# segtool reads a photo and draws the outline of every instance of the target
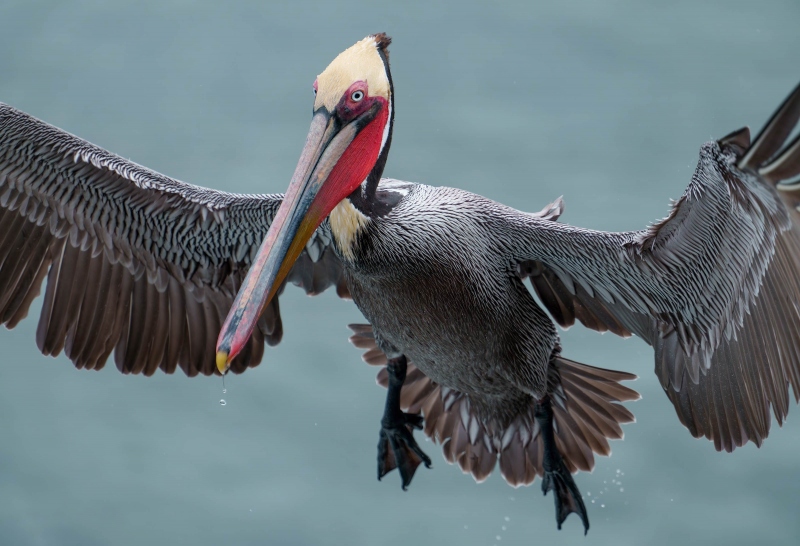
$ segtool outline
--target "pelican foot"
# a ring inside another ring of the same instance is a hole
[[[545,471],[542,481],[542,490],[545,496],[548,491],[553,490],[557,524],[559,530],[569,514],[574,512],[582,519],[585,535],[588,531],[589,527],[588,515],[580,492],[572,477],[559,455],[558,462],[553,461],[553,470]]]
[[[590,525],[587,512],[580,492],[573,478],[556,446],[553,425],[553,414],[549,396],[536,404],[535,417],[541,428],[541,432],[544,445],[544,458],[543,462],[544,474],[542,481],[542,490],[544,495],[553,490],[557,525],[560,530],[569,513],[576,513],[581,518],[584,528],[584,534],[587,534]]]
[[[380,480],[393,469],[397,468],[401,477],[403,490],[406,490],[420,464],[424,463],[427,468],[431,468],[431,460],[420,448],[413,436],[413,429],[422,429],[423,419],[421,415],[400,412],[389,418],[383,416],[378,447],[378,479]]]

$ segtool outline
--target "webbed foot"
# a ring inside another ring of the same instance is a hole
[[[406,490],[420,464],[424,463],[426,467],[431,468],[431,460],[420,448],[413,436],[413,429],[422,429],[423,421],[422,415],[400,412],[399,417],[396,415],[388,419],[384,416],[378,446],[378,480],[397,467],[401,477],[403,490]]]
[[[557,525],[559,530],[570,513],[576,513],[582,519],[585,535],[588,531],[589,527],[588,515],[580,492],[577,487],[572,476],[559,456],[557,461],[552,462],[553,469],[545,472],[542,482],[542,490],[545,495],[550,491],[554,491],[554,497]]]
[[[582,519],[585,535],[590,527],[587,512],[581,494],[556,445],[553,424],[553,412],[549,396],[547,396],[535,404],[535,418],[541,429],[544,450],[542,490],[545,495],[552,490],[554,494],[554,499],[557,525],[559,530],[570,513],[576,513]]]
[[[378,479],[380,480],[390,471],[397,468],[401,476],[403,490],[407,489],[419,465],[423,462],[427,468],[431,468],[431,460],[419,447],[413,436],[413,429],[423,429],[423,416],[416,414],[410,414],[402,411],[400,405],[400,393],[406,377],[407,363],[405,356],[401,356],[388,361],[387,368],[389,379],[385,409],[381,424],[380,438],[378,445]]]

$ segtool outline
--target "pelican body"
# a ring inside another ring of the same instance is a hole
[[[577,320],[594,330],[639,336],[655,348],[656,373],[679,418],[694,436],[710,438],[717,449],[730,451],[751,440],[759,446],[770,430],[771,409],[780,423],[789,410],[789,385],[800,396],[800,289],[795,281],[800,265],[797,185],[789,181],[800,174],[800,139],[786,143],[800,115],[800,87],[794,90],[752,143],[747,128],[701,146],[698,166],[686,191],[664,219],[641,231],[608,234],[558,223],[564,205],[559,199],[536,213],[525,213],[463,190],[382,179],[392,138],[394,99],[386,35],[376,33],[341,53],[315,80],[314,113],[304,149],[285,195],[236,195],[191,186],[141,167],[0,103],[0,320],[10,328],[23,319],[44,278],[48,278],[36,341],[44,354],[64,352],[80,368],[100,369],[112,352],[122,373],[173,372],[179,365],[188,375],[241,372],[261,362],[264,343],[279,343],[282,333],[278,299],[288,281],[315,295],[333,284],[342,297],[351,297],[369,323],[353,325],[352,343],[365,350],[364,360],[380,367],[378,382],[388,388],[378,445],[378,478],[397,468],[405,490],[420,465],[431,463],[412,435],[417,428],[442,445],[444,457],[481,482],[497,467],[511,485],[529,484],[540,476],[544,493],[553,491],[558,528],[571,512],[578,513],[587,532],[589,517],[572,474],[593,469],[595,454],[609,455],[609,440],[622,438],[622,426],[634,417],[620,402],[638,399],[638,393],[621,384],[635,375],[597,368],[564,358],[554,322],[566,328]],[[522,283],[528,278],[546,313]]]
[[[385,216],[371,219],[359,233],[349,251],[341,256],[348,287],[354,300],[377,334],[379,346],[390,359],[405,355],[432,380],[465,394],[482,415],[508,421],[531,396],[540,398],[546,394],[548,361],[558,354],[558,336],[551,320],[536,303],[519,276],[510,266],[509,241],[495,239],[503,225],[495,221],[503,214],[520,214],[479,196],[451,188],[385,183],[402,197]],[[438,211],[435,220],[423,213],[426,209]],[[484,287],[485,293],[476,292],[475,286]]]

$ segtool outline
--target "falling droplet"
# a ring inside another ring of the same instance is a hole
[[[506,531],[507,529],[507,528],[505,525],[501,527],[502,532],[503,531]]]
[[[592,498],[591,503],[595,503],[595,500],[593,499]]]
[[[502,540],[502,537],[500,535],[496,535],[495,540],[500,541]]]
[[[601,504],[601,508],[605,508],[605,504]]]
[[[227,393],[227,389],[225,388],[222,389],[223,394],[226,394]]]
[[[510,521],[510,517],[509,516],[505,516],[504,519],[507,523],[508,522]]]
[[[220,405],[225,407],[226,403],[225,399],[220,399]]]

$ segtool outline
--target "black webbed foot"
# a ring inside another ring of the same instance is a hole
[[[389,360],[387,367],[389,382],[385,409],[381,424],[381,428],[378,446],[378,480],[397,467],[401,477],[403,490],[407,489],[419,465],[423,462],[427,468],[431,468],[431,460],[419,447],[413,436],[413,429],[423,429],[423,419],[421,415],[404,413],[400,407],[400,393],[406,376],[407,362],[405,356]]]
[[[570,513],[576,513],[582,519],[585,535],[590,527],[587,512],[581,494],[576,485],[573,478],[556,446],[553,425],[553,413],[549,396],[536,403],[535,416],[541,430],[544,450],[542,491],[546,495],[551,489],[554,493],[554,499],[557,525],[559,530]]]
[[[399,416],[389,420],[383,418],[378,447],[378,480],[397,467],[401,477],[403,490],[406,490],[412,479],[418,466],[423,462],[427,468],[431,468],[431,460],[419,447],[413,436],[413,429],[422,429],[423,420],[421,415],[400,412]]]
[[[551,471],[546,470],[542,482],[542,491],[546,495],[548,491],[553,490],[557,524],[559,530],[569,514],[575,512],[583,522],[585,535],[588,531],[589,527],[588,515],[580,492],[577,487],[572,476],[559,455],[558,461],[554,463],[554,467]]]

